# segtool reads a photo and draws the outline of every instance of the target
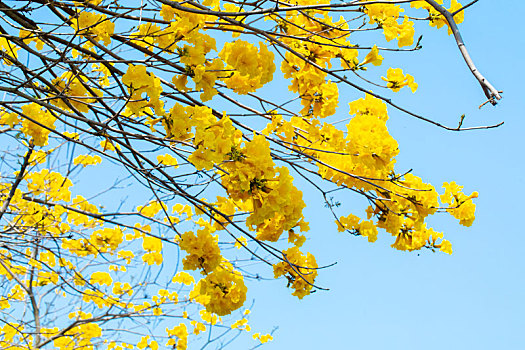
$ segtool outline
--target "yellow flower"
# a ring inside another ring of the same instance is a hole
[[[370,63],[374,65],[375,66],[379,66],[382,64],[383,58],[379,53],[378,49],[376,45],[374,45],[374,46],[370,52],[366,56],[364,61],[359,64],[363,67],[366,64]]]
[[[194,283],[194,278],[190,275],[187,273],[183,271],[180,271],[173,277],[172,282],[175,283],[180,283],[185,285],[189,285],[193,283]]]
[[[177,326],[171,329],[166,328],[166,333],[170,339],[166,345],[171,347],[176,346],[177,350],[187,350],[187,343],[188,333],[186,325],[182,323]],[[176,336],[177,340],[173,339]]]
[[[194,326],[193,333],[197,335],[206,330],[206,326],[203,324],[197,321],[193,320],[193,321],[189,322]]]
[[[114,282],[108,272],[96,272],[91,275],[90,282],[92,284],[106,285],[109,286]]]
[[[387,82],[387,87],[393,91],[398,92],[403,86],[408,86],[411,90],[413,94],[418,88],[418,84],[414,82],[414,77],[408,74],[404,76],[402,69],[398,68],[389,68],[387,72],[387,77],[382,77],[383,80]]]
[[[452,247],[451,243],[447,240],[443,240],[440,245],[440,251],[441,251],[450,255],[451,255],[453,251],[452,252]]]

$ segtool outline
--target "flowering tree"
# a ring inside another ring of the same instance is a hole
[[[0,313],[0,348],[11,349],[129,349],[186,348],[194,344],[224,346],[242,332],[250,332],[246,305],[247,279],[260,279],[260,270],[284,278],[293,295],[301,299],[320,287],[314,282],[320,268],[313,254],[302,249],[309,230],[302,191],[318,191],[334,218],[334,229],[375,242],[379,231],[392,235],[392,248],[407,251],[426,249],[452,254],[451,243],[425,223],[428,216],[446,212],[468,227],[474,219],[476,191],[468,196],[456,182],[444,183],[442,194],[414,174],[394,169],[399,146],[387,129],[387,107],[448,130],[459,131],[498,126],[463,127],[463,116],[456,127],[448,127],[396,104],[388,93],[418,88],[414,78],[399,68],[382,69],[384,51],[416,51],[421,48],[413,23],[424,22],[452,34],[468,67],[480,84],[488,102],[495,104],[502,96],[475,67],[458,30],[466,8],[456,1],[366,1],[284,0],[241,2],[232,0],[174,1],[170,0],[124,1],[110,0],[0,1],[1,20],[0,133],[2,152],[0,183]],[[358,213],[342,213],[330,196],[335,191],[366,197],[369,206]],[[366,31],[381,34],[390,45],[354,40],[355,34]],[[344,130],[330,117],[337,113],[350,113]],[[254,347],[271,339],[271,334],[254,333]],[[287,82],[289,93],[276,95],[270,91]],[[112,178],[112,185],[98,193],[92,189]],[[340,90],[353,99],[348,105],[339,103]],[[124,190],[130,199],[118,202]],[[297,178],[306,186],[299,190]]]

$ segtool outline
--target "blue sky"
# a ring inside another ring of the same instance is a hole
[[[525,349],[523,336],[525,307],[524,263],[521,244],[523,232],[524,145],[525,113],[523,56],[525,46],[522,23],[525,4],[520,1],[481,1],[470,8],[460,29],[478,69],[503,93],[504,98],[496,108],[489,105],[478,111],[478,106],[485,100],[481,89],[463,62],[452,36],[448,37],[445,29],[435,30],[422,23],[418,28],[424,36],[422,51],[392,56],[387,63],[415,76],[420,88],[414,96],[409,92],[394,95],[398,102],[447,125],[457,126],[460,114],[466,114],[465,126],[488,125],[506,121],[499,129],[458,133],[442,130],[390,109],[389,130],[399,143],[398,170],[414,168],[414,173],[437,186],[452,179],[465,187],[465,192],[479,191],[476,220],[471,228],[462,227],[451,217],[441,215],[431,221],[432,225],[452,241],[454,252],[452,256],[424,251],[420,254],[399,252],[391,248],[392,239],[385,234],[375,243],[338,233],[328,212],[315,195],[306,195],[311,226],[310,239],[304,247],[314,253],[321,264],[338,263],[333,267],[323,271],[318,278],[319,284],[330,289],[297,301],[284,287],[282,280],[252,284],[252,296],[256,301],[251,321],[252,327],[262,331],[278,326],[274,342],[265,349],[496,349]],[[342,95],[338,112],[341,119],[346,116],[347,106]],[[356,205],[361,200],[350,196],[342,199],[344,205]]]

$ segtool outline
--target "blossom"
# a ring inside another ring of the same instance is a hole
[[[215,270],[199,281],[190,294],[191,298],[204,305],[207,311],[214,313],[220,316],[227,315],[241,307],[246,299],[247,288],[246,288],[242,274],[234,269],[230,263],[224,262]]]
[[[402,69],[398,68],[389,68],[387,72],[387,77],[382,77],[383,80],[387,82],[387,87],[391,89],[392,91],[397,92],[403,87],[406,86],[410,87],[410,88],[413,93],[418,89],[418,84],[414,82],[414,77],[408,74],[404,75]]]

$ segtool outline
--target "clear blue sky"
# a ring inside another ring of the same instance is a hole
[[[311,238],[304,247],[315,253],[321,265],[337,262],[336,266],[322,272],[317,281],[331,291],[316,293],[299,301],[283,287],[283,280],[251,284],[251,296],[256,302],[250,324],[258,330],[267,331],[278,325],[274,341],[267,349],[525,349],[524,330],[525,299],[523,237],[524,150],[525,100],[523,96],[525,43],[523,25],[524,1],[481,1],[469,9],[460,28],[470,52],[479,68],[503,94],[504,98],[497,107],[487,105],[481,111],[476,107],[484,101],[484,95],[462,60],[452,37],[448,37],[445,30],[432,30],[426,24],[418,26],[424,35],[423,50],[412,54],[397,55],[397,65],[415,76],[420,87],[415,96],[409,93],[396,95],[398,101],[447,125],[456,126],[460,115],[466,113],[465,126],[486,125],[506,121],[500,129],[459,133],[448,132],[390,110],[389,129],[401,146],[397,170],[414,168],[414,173],[437,186],[443,182],[453,180],[465,186],[466,192],[479,191],[476,221],[472,227],[464,228],[451,218],[441,216],[431,222],[453,242],[453,256],[425,251],[420,254],[398,252],[388,246],[393,242],[385,235],[374,244],[338,233],[327,210],[323,208],[318,197],[307,197],[309,207],[306,214],[311,218]],[[347,104],[342,96],[339,111],[341,118],[347,117]],[[350,206],[360,200],[349,196],[343,203]],[[234,343],[234,348],[243,348],[243,342]]]

